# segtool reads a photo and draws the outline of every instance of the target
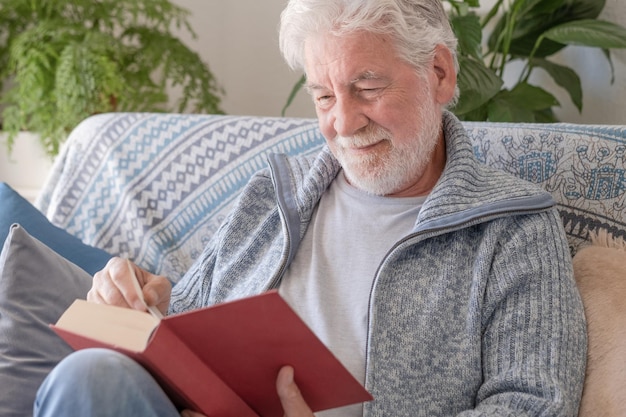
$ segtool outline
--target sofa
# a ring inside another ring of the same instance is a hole
[[[74,129],[66,142],[34,207],[7,186],[0,186],[0,236],[5,242],[0,259],[0,387],[0,416],[27,416],[37,386],[51,367],[71,350],[47,328],[74,299],[86,296],[91,275],[105,264],[112,255],[126,257],[154,273],[165,275],[175,284],[201,252],[207,240],[219,226],[251,174],[264,166],[268,153],[314,154],[325,144],[314,119],[246,116],[137,113],[113,113],[91,116]],[[626,366],[612,362],[610,353],[602,352],[601,358],[595,359],[593,346],[607,346],[600,337],[611,337],[618,346],[622,331],[601,329],[597,339],[592,332],[596,322],[602,323],[626,305],[626,292],[618,277],[626,278],[626,126],[465,122],[477,159],[539,185],[554,195],[574,259],[580,274],[580,287],[588,317],[590,340],[588,381],[601,381],[586,389],[581,415],[606,415],[587,411],[608,405],[625,413],[626,401],[605,378],[596,377],[611,369],[617,379],[626,376]],[[602,285],[603,293],[595,291],[606,275],[614,276],[613,284]],[[608,309],[607,296],[620,308]],[[594,308],[591,302],[605,307]]]

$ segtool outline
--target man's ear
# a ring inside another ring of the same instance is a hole
[[[447,105],[454,96],[456,87],[456,71],[452,52],[445,46],[440,44],[435,47],[435,52],[433,62],[433,69],[434,73],[437,78],[436,91],[436,98],[438,103],[442,105]]]

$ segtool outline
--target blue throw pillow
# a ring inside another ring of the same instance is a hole
[[[0,182],[0,243],[4,242],[12,224],[19,223],[28,233],[71,262],[77,265],[91,275],[103,268],[107,262],[112,256],[103,250],[86,245],[79,239],[71,235],[62,229],[51,224],[45,216],[36,208],[5,183]]]

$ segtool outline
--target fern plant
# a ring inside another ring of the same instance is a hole
[[[0,91],[4,90],[0,99],[2,109],[2,128],[9,133],[8,146],[12,146],[16,134],[22,129],[39,133],[46,152],[55,156],[68,132],[87,116],[110,111],[169,111],[207,113],[222,113],[220,102],[223,92],[207,65],[171,32],[174,27],[195,35],[187,20],[190,12],[165,0],[0,0]],[[182,89],[182,97],[172,110],[168,106],[168,90],[174,87]]]

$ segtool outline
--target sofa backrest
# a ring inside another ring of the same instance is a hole
[[[89,117],[74,130],[56,161],[51,174],[37,204],[53,224],[62,227],[88,244],[102,248],[112,254],[129,257],[145,268],[177,281],[189,267],[226,215],[242,187],[254,172],[264,167],[267,153],[314,154],[325,143],[314,119],[236,116],[129,113],[112,113]],[[588,238],[589,232],[602,228],[620,237],[626,237],[626,126],[599,126],[564,124],[465,123],[477,156],[481,161],[538,184],[551,192],[558,204],[573,254]]]
[[[589,233],[604,229],[615,237],[626,237],[626,126],[579,125],[575,124],[517,124],[495,123],[466,123],[467,132],[474,144],[475,155],[484,163],[501,169],[540,186],[551,193],[556,202],[567,233],[572,255],[589,240]]]

